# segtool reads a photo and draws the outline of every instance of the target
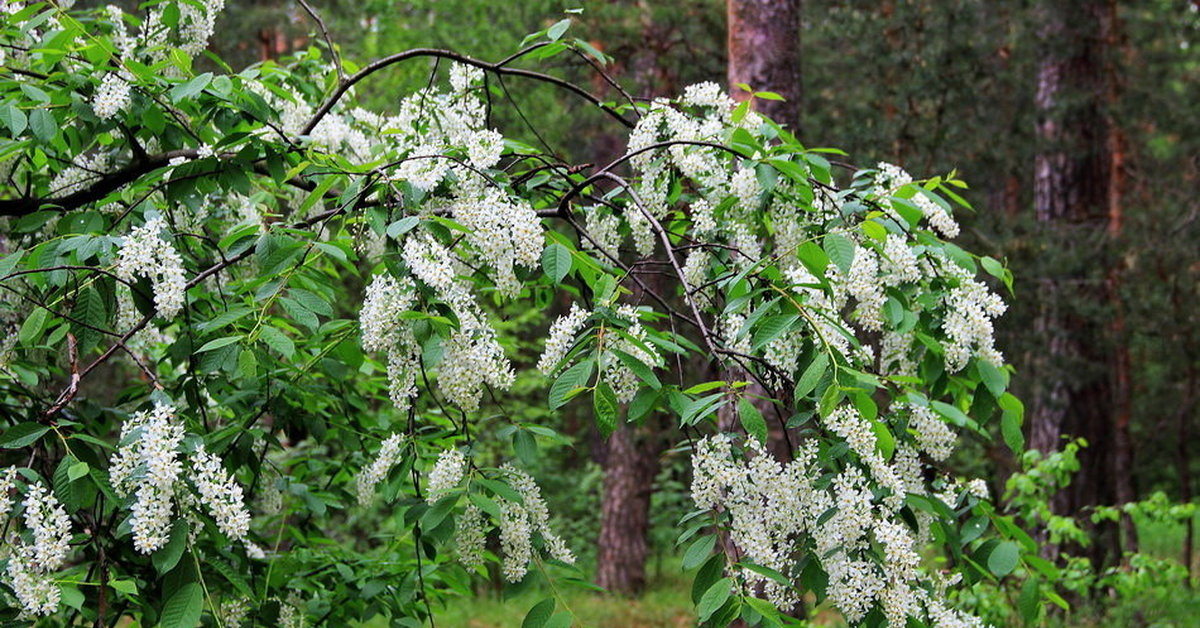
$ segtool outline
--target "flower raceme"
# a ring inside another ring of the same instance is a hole
[[[802,581],[828,582],[822,591],[849,622],[916,619],[939,627],[979,623],[957,606],[954,576],[933,571],[919,558],[957,538],[961,519],[989,520],[986,484],[945,473],[959,437],[987,432],[977,407],[1019,412],[993,331],[1006,306],[979,270],[1006,281],[1003,266],[948,243],[960,230],[946,193],[955,177],[918,180],[894,164],[844,171],[711,83],[690,86],[681,97],[605,110],[635,118],[624,157],[610,167],[574,168],[491,127],[491,87],[478,62],[437,66],[448,74],[378,112],[356,106],[358,67],[316,47],[294,58],[227,75],[193,71],[186,59],[204,49],[223,1],[150,4],[136,18],[109,6],[76,23],[5,3],[6,66],[23,70],[1,106],[16,155],[0,162],[3,178],[16,184],[2,202],[38,201],[13,232],[20,256],[0,258],[0,267],[48,276],[30,305],[0,311],[9,333],[0,378],[18,391],[115,358],[136,360],[139,374],[116,403],[142,403],[114,436],[81,400],[65,393],[64,445],[79,448],[117,441],[107,467],[116,539],[127,552],[121,574],[152,568],[182,531],[194,556],[231,570],[200,568],[217,593],[198,607],[235,623],[268,605],[281,623],[300,622],[317,608],[339,622],[354,609],[325,578],[362,564],[396,577],[397,595],[364,595],[385,577],[356,575],[356,590],[398,619],[424,617],[408,575],[442,587],[451,528],[461,564],[479,571],[498,547],[497,570],[513,582],[575,561],[554,525],[542,487],[513,465],[479,469],[469,460],[494,423],[522,421],[512,441],[522,460],[554,433],[503,407],[512,389],[545,380],[519,377],[518,367],[552,378],[551,409],[588,396],[602,434],[650,416],[678,415],[690,441],[695,534],[727,533],[721,566],[731,584],[725,616],[757,597],[784,611],[805,597]],[[11,470],[0,479],[0,506],[21,538],[5,538],[6,582],[28,614],[50,614],[63,605],[54,577],[70,550],[69,509],[45,486]],[[395,526],[427,525],[420,536],[400,533],[375,556],[335,540],[327,514],[358,502],[351,525],[396,511]],[[246,558],[266,556],[251,540],[267,519],[280,523],[276,545],[293,549],[265,581]],[[549,304],[564,305],[537,357],[511,331]],[[96,48],[33,53],[80,28],[103,41]],[[777,420],[802,439],[778,459],[764,423]],[[365,442],[378,444],[353,478],[337,457]],[[70,93],[56,87],[47,108],[29,77],[65,75]],[[396,468],[416,468],[439,452],[426,477],[384,485]],[[987,556],[951,562],[973,582]],[[305,586],[294,595],[256,589],[292,579]],[[981,552],[997,544],[977,537],[951,552]],[[87,355],[51,351],[69,334]],[[39,464],[59,446],[48,437],[34,446]],[[700,372],[723,372],[719,382],[696,381]],[[180,405],[146,402],[169,393]],[[378,492],[391,502],[375,513]]]

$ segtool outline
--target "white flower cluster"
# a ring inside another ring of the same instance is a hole
[[[207,452],[203,445],[199,445],[191,456],[191,478],[199,494],[200,500],[211,514],[221,532],[231,539],[247,543],[250,522],[250,514],[245,504],[242,487],[224,470],[220,458]]]
[[[472,570],[477,569],[484,564],[484,552],[486,548],[487,527],[481,510],[473,504],[469,504],[464,510],[463,514],[457,519],[456,525],[455,540],[459,561],[467,568]]]
[[[426,495],[426,501],[431,505],[437,502],[460,484],[465,476],[467,461],[465,456],[459,449],[447,449],[440,454],[438,460],[429,474]]]
[[[167,226],[160,216],[148,220],[142,227],[136,227],[125,237],[118,254],[116,273],[121,279],[132,280],[138,275],[150,277],[153,287],[155,304],[158,314],[165,319],[173,318],[184,307],[186,282],[181,258],[170,241],[161,236]]]
[[[13,529],[1,555],[8,554],[4,582],[13,592],[26,616],[49,615],[58,610],[61,594],[52,574],[61,568],[68,554],[71,536],[70,521],[65,510],[52,493],[39,481],[29,485],[22,503],[24,527],[31,542],[25,542],[17,530]],[[0,504],[3,508],[0,518],[7,520],[14,503],[9,494],[16,488],[17,469],[8,467],[0,479]]]
[[[994,347],[994,330],[992,320],[1003,314],[1007,307],[1003,300],[974,278],[972,273],[955,263],[948,261],[940,265],[943,271],[957,280],[957,285],[950,289],[944,300],[945,316],[942,327],[950,342],[946,346],[945,358],[947,369],[953,373],[965,367],[971,357],[978,357],[997,366],[1003,362],[1002,354]]]
[[[822,472],[816,463],[816,441],[807,441],[793,462],[781,464],[754,439],[748,439],[745,459],[737,457],[728,436],[718,435],[698,441],[693,457],[692,497],[698,508],[728,513],[730,538],[750,562],[787,574],[792,574],[801,551],[818,560],[829,577],[827,594],[850,624],[859,621],[876,604],[880,604],[890,625],[905,625],[908,617],[926,616],[939,628],[982,625],[977,619],[946,607],[941,600],[929,595],[924,584],[937,578],[922,572],[918,550],[923,537],[908,528],[898,514],[901,502],[877,498],[861,468],[852,464],[836,475],[826,489],[816,488]],[[849,437],[854,452],[874,457],[875,438],[854,411],[839,410],[831,420],[835,429]],[[798,601],[798,592],[746,568],[739,574],[750,590],[761,590],[769,602],[784,610]],[[911,452],[898,452],[894,474],[901,479],[902,489],[923,490],[920,468]],[[885,559],[881,563],[870,558],[871,547],[881,547]],[[879,473],[876,464],[890,466],[879,457],[878,463],[868,463],[873,477]]]
[[[957,223],[950,214],[948,210],[927,194],[923,188],[916,186],[917,190],[910,200],[922,213],[928,223],[945,238],[956,238],[960,230]],[[911,175],[898,166],[882,162],[877,165],[877,169],[874,180],[876,196],[881,199],[881,203],[887,203],[886,198],[895,194],[903,187],[912,183],[913,179]],[[898,216],[893,216],[902,221]]]
[[[416,382],[419,366],[419,347],[410,324],[402,315],[413,308],[415,301],[415,287],[410,279],[397,279],[387,274],[379,274],[368,285],[360,315],[360,326],[362,330],[362,342],[364,350],[385,352],[387,359],[387,372],[389,380],[389,394],[395,406],[402,411],[407,411],[416,392]]]
[[[372,500],[376,486],[385,478],[391,469],[400,461],[401,449],[405,438],[403,434],[395,433],[383,441],[379,451],[370,465],[361,471],[356,480],[356,493],[360,505],[366,505]]]
[[[630,324],[624,331],[624,336],[614,333],[609,336],[608,349],[625,353],[650,368],[661,367],[664,361],[657,349],[648,339],[647,330],[641,325],[637,308],[626,303],[617,308],[617,316]],[[632,369],[618,359],[612,354],[605,368],[605,376],[620,403],[628,403],[634,398],[641,381]]]
[[[199,533],[199,520],[194,511],[202,504],[227,537],[244,545],[251,556],[261,554],[261,550],[248,541],[250,514],[244,503],[243,490],[224,469],[220,457],[207,452],[201,444],[191,456],[186,471],[181,450],[185,434],[183,423],[176,416],[174,406],[158,402],[152,410],[136,412],[122,427],[120,444],[110,460],[110,481],[118,497],[132,497],[130,523],[135,549],[148,555],[167,543],[176,513],[187,516],[194,521],[192,533]],[[185,477],[195,487],[196,493],[190,492]]]
[[[577,335],[590,315],[589,311],[580,307],[577,303],[572,303],[569,313],[561,316],[551,325],[543,353],[536,368],[545,375],[553,375],[573,344]]]
[[[520,495],[520,502],[499,498],[500,517],[497,523],[502,556],[502,569],[505,579],[510,582],[518,582],[523,579],[534,556],[534,534],[540,536],[545,550],[553,559],[573,565],[575,558],[563,539],[555,533],[549,522],[549,512],[534,478],[507,463],[500,469],[508,483]],[[458,520],[456,534],[460,561],[470,569],[482,564],[487,525],[478,509],[472,504]]]
[[[131,88],[130,83],[118,73],[111,72],[105,75],[97,89],[93,103],[93,111],[98,118],[105,120],[112,118],[129,105]]]
[[[178,452],[184,436],[184,426],[174,417],[174,408],[165,404],[157,404],[153,410],[136,413],[122,427],[120,444],[110,461],[110,479],[115,492],[121,497],[134,496],[130,521],[135,547],[140,553],[149,554],[160,548],[167,542],[173,518],[176,486],[183,469]]]

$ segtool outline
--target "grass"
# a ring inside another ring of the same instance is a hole
[[[695,625],[695,616],[690,596],[690,574],[681,573],[678,569],[665,566],[656,573],[651,572],[646,591],[636,598],[631,598],[581,589],[560,589],[559,592],[582,626],[601,628],[613,627],[632,628],[658,628],[689,627]],[[454,600],[440,610],[435,609],[435,617],[438,625],[468,628],[519,628],[527,610],[549,595],[548,591],[535,590],[505,601],[498,593],[483,593],[473,597]]]

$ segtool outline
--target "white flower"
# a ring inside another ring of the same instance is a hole
[[[465,474],[467,461],[463,453],[455,448],[442,451],[435,465],[429,474],[426,501],[431,505],[445,496],[462,481]]]
[[[243,488],[223,469],[220,457],[208,453],[201,444],[191,456],[191,478],[199,493],[201,502],[206,506],[221,532],[233,540],[245,541],[250,525],[250,514],[244,503]]]
[[[140,553],[150,554],[166,543],[173,518],[176,483],[182,471],[182,462],[178,459],[179,447],[184,435],[183,425],[175,419],[173,406],[157,403],[153,411],[136,413],[122,428],[121,443],[110,461],[110,478],[115,492],[122,497],[132,494],[135,499],[131,509],[131,524],[135,547]],[[134,470],[145,469],[142,473],[135,475]]]
[[[473,504],[469,504],[457,521],[456,532],[456,539],[457,551],[460,563],[469,569],[475,569],[483,565],[486,542],[486,535],[485,524],[482,511]]]
[[[110,72],[105,76],[97,89],[93,103],[93,111],[98,118],[105,120],[112,118],[129,105],[131,87],[129,83],[118,74]]]
[[[361,506],[369,503],[373,497],[375,487],[385,478],[392,467],[399,462],[401,454],[401,447],[405,438],[403,434],[395,433],[384,440],[376,457],[369,466],[362,470],[356,480],[357,497]]]
[[[545,348],[537,366],[538,370],[546,375],[552,375],[569,350],[576,336],[590,315],[589,311],[579,307],[578,303],[572,303],[569,313],[558,318],[551,326]]]
[[[123,279],[130,280],[139,275],[150,277],[153,286],[155,305],[159,315],[167,319],[173,318],[182,308],[185,300],[186,283],[182,260],[172,244],[160,235],[167,228],[161,217],[155,217],[146,222],[142,227],[135,227],[122,243],[116,266],[117,275]]]

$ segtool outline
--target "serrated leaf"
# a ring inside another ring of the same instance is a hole
[[[988,556],[987,561],[987,566],[990,572],[997,577],[1001,578],[1011,573],[1018,563],[1019,557],[1019,547],[1014,543],[1010,541],[1004,541],[995,546]]]
[[[542,267],[545,272],[556,284],[561,282],[571,270],[573,261],[570,251],[564,245],[557,243],[550,243],[543,251],[541,258]]]
[[[536,462],[537,456],[537,448],[536,439],[530,431],[523,429],[518,429],[513,434],[513,443],[514,449],[520,459],[527,465],[531,466]]]
[[[581,362],[565,370],[555,381],[552,385],[549,392],[549,409],[555,410],[563,406],[570,398],[572,391],[586,386],[591,376],[594,362],[589,359]]]
[[[39,108],[32,111],[29,117],[29,125],[35,137],[45,142],[49,142],[54,139],[58,131],[58,126],[56,120],[49,110],[43,108]]]
[[[767,426],[763,415],[753,403],[744,397],[739,399],[738,406],[739,416],[741,424],[746,433],[752,436],[765,446],[767,438]]]
[[[722,578],[715,583],[705,592],[697,606],[698,621],[702,623],[708,620],[712,614],[722,607],[729,598],[731,594],[733,583],[732,579],[728,578]]]
[[[682,564],[682,569],[686,570],[694,568],[704,562],[712,553],[717,539],[715,535],[709,534],[696,539],[689,546],[683,555]]]
[[[642,381],[655,390],[661,389],[661,383],[650,367],[633,356],[627,353],[617,350],[611,352]]]
[[[557,41],[567,30],[571,24],[570,18],[561,20],[550,27],[547,31],[547,38],[551,41]]]
[[[172,88],[169,93],[171,101],[177,103],[181,101],[192,97],[200,93],[211,81],[214,76],[210,73],[204,73],[193,78],[186,82]]]
[[[295,354],[295,347],[294,342],[278,329],[271,327],[263,327],[260,331],[259,338],[272,349],[279,353],[284,357],[290,359]]]
[[[596,424],[602,438],[607,438],[615,431],[619,411],[617,399],[613,390],[607,382],[602,381],[596,386],[593,396],[593,405]]]
[[[235,343],[242,339],[242,335],[234,335],[215,339],[207,342],[198,349],[197,349],[195,353],[202,353],[222,348]]]
[[[553,614],[555,607],[555,600],[552,598],[547,598],[534,605],[527,613],[521,625],[521,628],[544,628],[549,619]]]
[[[77,461],[68,467],[67,474],[69,481],[73,482],[78,479],[88,474],[90,468],[87,462]]]
[[[162,611],[160,624],[161,628],[194,628],[199,625],[203,609],[203,591],[201,585],[195,582],[187,582],[169,595]]]
[[[107,314],[103,299],[97,290],[91,286],[85,286],[77,293],[75,302],[72,308],[72,318],[80,323],[72,322],[71,327],[78,341],[78,349],[81,354],[91,351],[101,340],[101,332],[97,330],[107,328]]]
[[[853,262],[856,248],[854,243],[849,239],[837,233],[831,233],[825,235],[823,239],[823,247],[829,258],[843,273],[848,272]]]
[[[794,398],[799,399],[804,397],[814,390],[827,370],[829,359],[828,353],[823,352],[819,352],[803,373],[797,382]]]
[[[16,449],[25,447],[33,444],[49,431],[49,427],[41,424],[30,422],[24,422],[16,425],[6,430],[0,438],[0,447],[7,449]]]
[[[48,311],[40,307],[35,307],[23,323],[18,331],[18,340],[22,346],[31,346],[39,339],[46,323],[48,316]]]
[[[16,138],[24,132],[28,125],[28,118],[22,110],[15,106],[10,104],[0,106],[0,122],[2,122],[8,127],[11,132],[12,137]]]
[[[179,562],[187,546],[188,525],[185,519],[177,518],[171,526],[167,542],[151,555],[152,562],[160,574],[164,574],[172,570]]]
[[[1039,584],[1036,578],[1031,577],[1027,579],[1022,587],[1017,604],[1023,619],[1027,624],[1031,624],[1037,619],[1040,612],[1041,604],[1041,597]]]

